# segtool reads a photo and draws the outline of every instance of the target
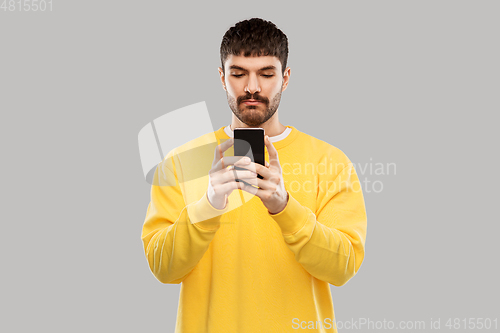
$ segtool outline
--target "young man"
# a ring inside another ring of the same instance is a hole
[[[145,253],[152,272],[161,283],[182,283],[177,316],[176,332],[291,332],[304,329],[310,332],[336,332],[333,305],[329,285],[341,286],[356,274],[364,260],[367,222],[361,187],[353,165],[342,151],[291,126],[284,126],[279,122],[278,108],[282,93],[287,87],[290,77],[290,68],[286,66],[288,51],[287,37],[273,23],[255,18],[240,22],[228,30],[222,40],[220,76],[232,113],[231,125],[203,136],[175,149],[158,165],[142,234]],[[266,167],[227,154],[233,146],[233,130],[240,127],[261,127],[266,131]],[[220,145],[210,145],[214,137]],[[236,177],[258,188],[237,181]],[[234,166],[243,167],[247,170],[235,170]],[[208,177],[195,177],[202,174]]]

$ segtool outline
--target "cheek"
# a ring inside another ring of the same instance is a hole
[[[233,82],[226,82],[226,88],[229,94],[234,97],[238,96],[240,92],[240,88],[238,84]]]
[[[282,85],[280,80],[275,82],[269,83],[265,85],[263,85],[263,89],[265,87],[266,90],[265,90],[268,94],[268,96],[273,96],[281,92]],[[264,89],[263,90],[264,92]]]

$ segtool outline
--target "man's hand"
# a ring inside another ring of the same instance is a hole
[[[260,189],[247,185],[238,188],[255,195],[258,196],[271,214],[276,214],[282,211],[286,207],[288,200],[288,193],[285,188],[282,175],[282,170],[279,161],[277,151],[270,141],[267,135],[265,137],[265,144],[268,150],[270,163],[266,162],[266,166],[251,162],[244,167],[253,170],[254,170],[264,178],[260,179],[255,176],[247,181],[247,182],[258,186]]]
[[[227,197],[236,189],[242,189],[244,185],[242,182],[238,182],[234,179],[242,179],[254,183],[257,178],[257,174],[255,172],[247,170],[234,170],[234,166],[247,167],[251,161],[248,157],[234,156],[223,157],[224,152],[233,145],[234,141],[233,139],[229,139],[216,147],[214,154],[214,158],[211,170],[209,172],[209,183],[207,191],[207,197],[211,205],[217,209],[222,209],[226,207],[227,201]],[[230,168],[226,168],[229,166],[233,166]]]

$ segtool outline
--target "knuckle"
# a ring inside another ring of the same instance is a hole
[[[220,190],[219,187],[220,186],[215,185],[217,186],[213,186],[213,190],[214,194],[218,195]]]

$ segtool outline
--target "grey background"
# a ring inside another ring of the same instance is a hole
[[[137,134],[144,125],[165,113],[205,100],[215,129],[229,124],[231,113],[218,74],[220,41],[226,30],[240,20],[257,16],[272,21],[289,37],[291,78],[280,105],[280,120],[343,150],[354,163],[397,163],[397,173],[382,176],[366,174],[366,180],[383,182],[382,193],[365,193],[368,223],[365,261],[357,275],[343,287],[331,287],[337,320],[346,321],[367,318],[373,321],[432,320],[454,318],[498,318],[498,228],[498,127],[500,59],[498,1],[383,1],[275,3],[258,2],[174,3],[159,1],[53,1],[53,12],[0,12],[0,106],[2,113],[2,284],[3,332],[123,332],[174,331],[180,285],[161,285],[148,269],[140,237],[151,189],[143,177],[138,151]]]

